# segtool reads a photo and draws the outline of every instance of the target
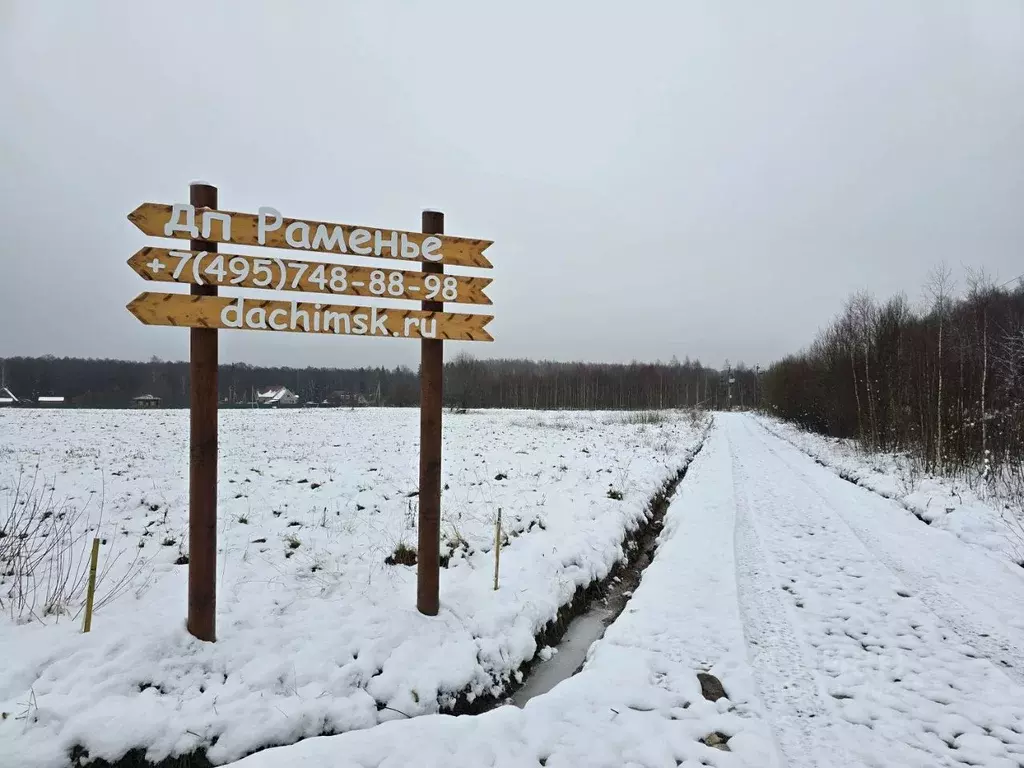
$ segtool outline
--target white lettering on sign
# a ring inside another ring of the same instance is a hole
[[[296,221],[288,225],[285,234],[285,239],[288,244],[294,248],[310,249],[310,226],[304,222]]]
[[[424,278],[424,285],[427,290],[426,299],[431,300],[435,299],[440,292],[442,300],[449,301],[455,301],[457,297],[458,282],[453,276],[446,276],[442,282],[441,277],[432,273]]]
[[[382,256],[386,247],[391,253],[391,257],[400,259],[401,255],[398,244],[399,236],[397,232],[392,231],[385,242],[381,230],[375,230],[374,235],[374,255]]]
[[[296,220],[287,225],[283,237],[289,247],[307,250],[321,250],[375,257],[443,262],[442,239],[434,235],[426,236],[420,244],[410,239],[409,233],[383,229],[351,228],[346,239],[345,225],[316,224],[314,231],[312,223]],[[197,223],[197,211],[191,204],[173,204],[170,217],[163,229],[164,237],[175,237],[177,233],[185,233],[192,239],[205,239],[232,242],[232,225],[231,214],[220,211],[201,210],[200,215],[201,230]],[[256,228],[258,245],[267,246],[268,234],[280,230],[284,222],[282,214],[274,207],[262,206],[258,209]],[[219,225],[219,237],[215,235],[214,221]]]
[[[312,244],[314,249],[323,248],[327,250],[336,250],[342,253],[347,253],[344,236],[344,230],[339,226],[335,226],[329,236],[327,233],[327,226],[323,224],[319,224],[314,234]]]
[[[253,307],[248,310],[245,317],[245,323],[247,327],[255,329],[267,329],[265,310],[260,307]]]
[[[318,332],[378,336],[400,336],[414,338],[436,338],[437,318],[405,318],[400,332],[389,332],[387,326],[389,317],[386,310],[370,307],[351,312],[339,312],[320,304],[314,304],[312,311],[300,308],[300,302],[291,302],[290,311],[279,307],[269,312],[257,302],[240,297],[223,308],[220,317],[221,323],[227,328],[286,331]]]
[[[166,254],[166,259],[156,256],[142,266],[148,268],[150,279],[159,279],[160,272],[167,270],[171,281],[188,283],[281,289],[317,291],[328,293],[353,293],[363,295],[358,289],[366,288],[371,295],[378,297],[413,298],[410,294],[423,294],[416,299],[457,302],[459,285],[456,276],[377,269],[368,272],[369,281],[349,281],[349,268],[337,265],[214,253],[206,252],[157,251]],[[366,268],[352,268],[359,274],[367,274]],[[422,278],[422,286],[414,283]]]
[[[404,232],[401,236],[401,258],[406,259],[416,259],[419,255],[420,250],[418,244],[413,241],[409,241],[407,236]]]
[[[185,253],[173,251],[170,251],[169,256],[179,258],[178,263],[174,269],[172,276],[172,280],[178,280],[180,276],[185,269],[191,257],[190,253]],[[205,256],[207,252],[203,251],[196,255],[197,262]]]
[[[189,204],[173,204],[171,215],[163,230],[166,237],[173,237],[175,232],[187,232],[191,238],[198,239],[199,235],[199,231],[195,224],[195,210],[193,206]],[[186,216],[184,224],[179,222],[183,213]]]
[[[349,246],[353,253],[360,255],[373,255],[372,247],[367,247],[363,244],[370,242],[371,238],[370,232],[364,229],[354,229],[349,238]]]
[[[283,331],[287,330],[287,323],[284,321],[278,321],[276,318],[280,315],[287,315],[287,311],[283,309],[279,308],[271,311],[268,318],[269,325],[274,330]]]
[[[437,237],[433,236],[429,236],[423,240],[422,249],[422,256],[426,259],[432,261],[438,261],[442,260],[443,256],[439,251],[442,244],[441,240]]]
[[[266,245],[266,233],[279,229],[284,219],[277,210],[271,207],[260,207],[258,211],[257,234],[257,238],[259,245]]]
[[[230,242],[231,238],[231,219],[229,214],[215,211],[205,211],[203,214],[203,221],[202,236],[206,239],[211,239],[212,233],[212,226],[211,222],[215,220],[220,222],[221,226],[221,241]]]

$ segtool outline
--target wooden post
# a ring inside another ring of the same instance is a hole
[[[425,615],[437,615],[439,608],[440,497],[441,489],[443,378],[443,341],[439,339],[422,339],[421,344],[420,389],[420,444],[419,509],[417,560],[417,609]],[[425,209],[422,213],[421,228],[424,234],[444,234],[444,213]],[[438,263],[423,262],[422,269],[426,273],[443,274],[443,266]],[[423,301],[422,310],[443,312],[443,302]]]
[[[501,540],[501,521],[502,511],[499,507],[497,514],[495,525],[495,558],[494,573],[493,590],[497,591],[499,587],[499,572],[500,562]]]
[[[91,629],[92,615],[93,613],[98,559],[100,539],[94,538],[92,543],[90,559],[90,567],[87,588],[87,596],[83,628],[83,632],[88,633]]]
[[[197,639],[213,642],[216,638],[217,465],[218,453],[218,333],[216,329],[191,328],[190,333],[190,433],[189,512],[188,630]],[[190,184],[190,203],[196,210],[196,226],[202,225],[201,208],[217,209],[218,195],[216,187],[200,182]],[[216,285],[191,285],[191,295],[216,296],[218,292]],[[202,240],[191,240],[191,250],[217,252],[217,243]]]

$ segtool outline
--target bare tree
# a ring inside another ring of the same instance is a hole
[[[865,397],[867,404],[867,430],[862,432],[862,440],[869,451],[878,447],[878,428],[875,398],[872,383],[871,360],[873,330],[877,315],[877,307],[873,298],[869,293],[864,291],[856,293],[848,302],[845,311],[843,325],[855,347],[851,347],[851,363],[853,359],[853,348],[859,348],[862,358],[864,373]],[[860,412],[860,397],[855,375],[855,395]]]
[[[938,325],[936,369],[937,373],[936,426],[935,461],[936,470],[940,475],[943,471],[943,342],[946,317],[949,312],[949,305],[954,284],[951,278],[951,270],[943,263],[931,271],[925,289],[932,302],[932,311],[936,318]]]
[[[995,285],[990,276],[983,270],[968,270],[967,280],[969,289],[968,299],[975,308],[976,324],[980,331],[981,341],[981,369],[979,413],[981,432],[982,466],[983,478],[987,481],[991,479],[991,460],[988,437],[988,425],[989,415],[988,410],[987,389],[989,366],[989,312],[995,293]]]

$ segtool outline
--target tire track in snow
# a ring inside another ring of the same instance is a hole
[[[813,668],[776,587],[778,580],[767,560],[756,526],[749,511],[749,500],[738,479],[742,465],[736,454],[735,445],[729,440],[733,469],[733,489],[735,504],[734,542],[737,592],[744,633],[756,682],[780,751],[791,768],[831,765],[855,766],[854,758],[838,747],[841,741],[834,732],[840,727],[830,707],[823,698],[824,688],[813,672]]]
[[[766,437],[774,439],[798,452],[802,458],[806,453],[758,424],[755,431],[747,424],[748,431],[757,436],[767,449],[794,472],[803,482],[835,511],[835,516],[871,553],[879,563],[901,581],[932,613],[949,627],[963,643],[970,646],[1018,683],[1024,684],[1024,650],[1006,635],[998,624],[989,620],[982,626],[978,619],[978,606],[989,602],[993,593],[989,589],[973,590],[972,608],[968,608],[944,583],[950,571],[959,567],[954,559],[945,561],[942,569],[929,568],[926,573],[916,572],[906,566],[905,561],[891,556],[886,545],[862,520],[856,525],[842,510],[849,506],[849,501],[836,494],[830,494],[806,473],[807,466],[801,467],[771,445]],[[858,485],[850,484],[884,503],[898,504]],[[959,579],[958,586],[962,592],[968,585],[967,579]],[[991,557],[988,553],[977,553],[986,558]],[[920,536],[930,535],[921,531]]]
[[[955,633],[920,601],[913,598],[895,573],[888,569],[833,508],[833,502],[766,441],[761,430],[752,431],[748,421],[733,417],[723,424],[737,445],[734,455],[742,456],[754,471],[745,471],[744,488],[756,504],[763,548],[775,556],[779,573],[788,580],[782,587],[800,610],[797,623],[815,652],[814,660],[840,716],[847,722],[850,748],[862,758],[857,764],[928,767],[974,765],[1011,768],[1024,765],[1024,691],[988,660],[979,658],[970,647],[949,640]],[[821,479],[844,490],[850,487],[830,473]],[[849,765],[850,761],[835,759],[822,765]]]

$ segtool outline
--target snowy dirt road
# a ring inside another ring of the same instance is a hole
[[[1024,636],[1019,607],[1024,604],[1024,571],[994,553],[920,522],[900,505],[847,482],[747,416],[723,413],[670,507],[658,552],[626,611],[592,648],[583,671],[519,709],[507,706],[474,718],[431,716],[264,752],[243,760],[245,768],[271,768],[296,764],[319,768],[398,766],[414,756],[421,765],[671,766],[910,767],[967,766],[1024,767]],[[720,676],[729,698],[710,708],[695,689],[695,676],[702,668]],[[711,729],[728,735],[728,752],[698,742]]]
[[[888,766],[1024,766],[1024,657],[1021,653],[1020,605],[1024,604],[1024,571],[943,531],[925,526],[897,504],[844,481],[745,416],[726,416],[717,420],[728,439],[732,459],[736,517],[735,534],[739,601],[754,677],[778,745],[790,766],[847,765]]]

